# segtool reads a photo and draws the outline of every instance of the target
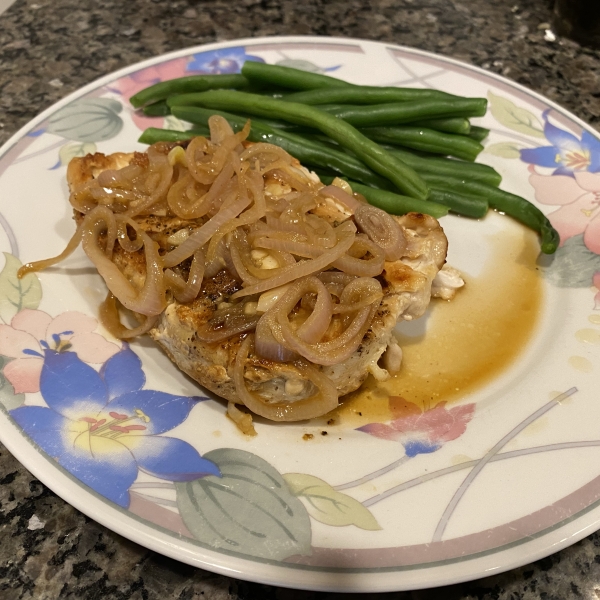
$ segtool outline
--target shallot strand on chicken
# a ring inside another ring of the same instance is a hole
[[[363,197],[350,194],[346,184],[325,186],[279,146],[245,143],[250,125],[235,134],[224,119],[213,115],[210,122],[211,138],[194,138],[186,147],[159,142],[142,154],[94,155],[73,159],[68,168],[68,179],[78,230],[62,258],[80,242],[111,292],[101,311],[108,329],[122,339],[147,331],[182,370],[214,393],[267,419],[289,421],[318,417],[337,407],[339,397],[358,388],[371,371],[384,378],[390,369],[399,369],[401,354],[391,334],[398,319],[422,316],[430,300],[432,283],[445,262],[447,240],[436,219],[422,214],[394,217],[365,203]],[[119,305],[139,316],[140,326],[129,330],[118,319]],[[55,259],[27,265],[25,271],[35,270],[54,263]],[[239,422],[242,416],[230,405],[229,413]]]

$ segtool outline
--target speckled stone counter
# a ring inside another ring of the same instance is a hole
[[[0,19],[0,142],[6,141],[14,132],[46,107],[87,83],[111,71],[152,56],[193,45],[242,37],[274,35],[333,35],[383,40],[448,55],[506,76],[554,100],[597,128],[600,124],[600,52],[548,34],[552,0],[370,0],[303,0],[203,0],[126,0],[17,0]],[[124,539],[77,512],[31,476],[4,448],[0,446],[0,596],[1,600],[34,599],[208,599],[333,599],[339,595],[284,590],[240,581],[198,570],[155,554]],[[594,534],[562,552],[510,572],[447,588],[405,593],[361,596],[365,598],[415,599],[444,598],[560,599],[600,597],[600,535]]]

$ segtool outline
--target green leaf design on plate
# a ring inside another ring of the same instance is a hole
[[[95,153],[97,148],[95,143],[91,142],[70,142],[59,149],[59,158],[61,166],[67,165],[73,158],[87,156],[85,155]]]
[[[97,142],[110,139],[118,135],[124,124],[119,114],[123,108],[119,101],[108,98],[85,98],[74,101],[56,112],[50,117],[47,128],[49,132],[74,141],[85,142]]]
[[[485,147],[484,152],[497,156],[505,158],[510,159],[520,158],[520,151],[518,145],[512,142],[500,142]]]
[[[7,379],[2,372],[6,364],[12,360],[11,358],[0,355],[0,402],[8,411],[13,410],[23,405],[25,401],[25,393],[15,394],[13,386]]]
[[[9,253],[4,252],[5,264],[3,269],[0,273],[0,319],[5,323],[9,323],[18,312],[26,308],[35,309],[38,307],[42,297],[42,290],[41,285],[37,277],[33,272],[26,275],[21,279],[17,278],[17,273],[22,264],[16,257]]]
[[[492,114],[497,121],[506,127],[515,131],[534,137],[541,138],[545,137],[542,124],[536,116],[528,110],[519,107],[510,100],[501,96],[496,95],[489,91],[488,96],[490,103],[490,109]]]
[[[565,241],[564,245],[557,250],[550,265],[545,272],[546,276],[551,282],[559,287],[584,288],[592,285],[592,279],[595,273],[600,271],[600,255],[591,251],[585,246],[582,233]]]
[[[311,531],[310,518],[302,503],[290,492],[281,475],[267,462],[254,454],[241,450],[224,448],[208,452],[203,457],[214,462],[221,469],[222,477],[210,476],[189,482],[176,483],[177,503],[183,521],[195,538],[215,548],[228,550],[256,557],[278,560],[283,560],[294,555],[308,555],[311,551]]]
[[[305,500],[310,516],[316,520],[325,524],[335,526],[345,526],[352,525],[367,530],[381,530],[380,526],[370,511],[354,498],[333,489],[328,483],[314,476],[298,473],[284,474],[285,480],[293,494]]]

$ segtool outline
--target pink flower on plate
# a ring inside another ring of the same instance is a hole
[[[128,101],[130,97],[145,88],[159,82],[184,76],[186,73],[187,58],[180,58],[168,61],[140,70],[118,80],[111,84],[110,88],[114,91],[122,94],[123,98]],[[162,127],[164,121],[163,117],[148,117],[137,111],[132,114],[132,118],[137,127],[143,130],[149,127]]]
[[[600,172],[577,171],[571,175],[542,175],[536,172],[534,165],[529,166],[530,175],[529,180],[535,191],[536,200],[542,204],[560,206],[557,210],[548,215],[548,219],[559,233],[562,246],[570,239],[576,236],[581,236],[584,245],[590,253],[590,260],[597,257],[596,266],[600,260]],[[592,276],[592,284],[598,291],[595,297],[595,309],[600,311],[600,270],[597,266]],[[590,266],[594,266],[594,261],[588,261]]]
[[[561,245],[572,236],[583,234],[583,240],[586,247],[596,254],[600,254],[600,173],[594,173],[587,171],[575,171],[572,176],[566,175],[542,175],[536,172],[535,168],[532,164],[529,168],[531,174],[529,180],[535,191],[535,199],[542,204],[560,206],[557,210],[551,213],[548,217],[554,227],[560,233]]]
[[[13,386],[15,393],[32,393],[40,390],[40,376],[44,360],[44,350],[62,351],[68,349],[76,353],[83,362],[95,364],[103,363],[120,350],[119,346],[106,340],[103,336],[94,332],[98,324],[96,319],[75,311],[65,312],[54,318],[40,310],[25,309],[16,314],[10,325],[0,324],[0,354],[13,358],[4,368],[4,374]]]
[[[398,441],[404,446],[407,456],[413,457],[419,454],[434,452],[442,447],[444,443],[454,440],[461,436],[466,430],[467,425],[473,416],[475,408],[474,404],[461,405],[448,409],[445,402],[438,403],[434,408],[424,411],[417,405],[401,398],[392,396],[389,400],[390,408],[393,419],[390,424],[378,423],[372,423],[357,429],[381,439]]]

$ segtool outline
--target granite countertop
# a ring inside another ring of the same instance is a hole
[[[168,51],[221,40],[268,35],[332,35],[382,40],[444,54],[508,77],[554,100],[596,128],[600,127],[600,52],[564,39],[554,39],[546,33],[551,19],[551,0],[370,0],[237,0],[174,0],[168,3],[160,0],[17,0],[0,18],[0,142],[4,142],[18,129],[45,108],[94,79],[122,67]],[[152,552],[116,535],[72,508],[30,475],[6,450],[0,445],[0,597],[4,600],[31,599],[201,599],[287,599],[338,598],[343,596],[286,590],[236,580],[195,569]],[[600,590],[600,534],[595,534],[550,557],[510,572],[451,587],[407,593],[368,595],[364,598],[423,599],[431,598],[464,599],[599,598]]]

